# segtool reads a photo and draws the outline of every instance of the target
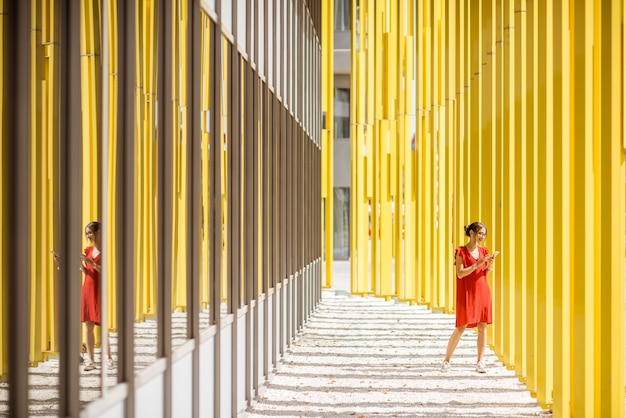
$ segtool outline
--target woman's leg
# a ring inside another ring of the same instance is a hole
[[[484,353],[486,344],[486,335],[487,323],[481,322],[477,324],[478,337],[477,340],[477,362],[481,362],[483,358]]]
[[[453,332],[449,340],[446,352],[445,361],[448,362],[450,361],[451,357],[457,346],[459,341],[465,330],[467,326],[458,326]]]
[[[88,357],[92,362],[95,361],[94,354],[95,339],[94,330],[94,322],[90,321],[86,321],[85,324],[86,328],[87,350]]]

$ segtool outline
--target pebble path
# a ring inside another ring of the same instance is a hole
[[[475,372],[476,354],[476,334],[469,330],[464,334],[452,359],[452,369],[444,374],[439,369],[450,334],[454,328],[454,316],[430,311],[426,307],[394,302],[372,297],[355,297],[342,292],[324,291],[321,303],[266,385],[257,401],[241,416],[246,418],[267,417],[522,417],[536,416],[551,417],[551,412],[540,407],[516,376],[499,362],[493,351],[486,349],[485,359],[488,369],[486,375]]]

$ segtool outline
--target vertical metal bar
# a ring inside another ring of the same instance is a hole
[[[290,293],[292,286],[292,280],[294,276],[294,253],[293,248],[295,243],[294,236],[294,226],[293,219],[294,201],[293,184],[294,169],[293,154],[294,122],[292,113],[287,113],[287,127],[285,131],[287,136],[286,143],[287,148],[285,162],[287,166],[287,184],[286,188],[287,204],[287,212],[285,221],[286,233],[286,252],[285,257],[287,258],[286,277],[287,288],[282,291],[286,292],[286,305],[285,310],[286,314],[285,323],[285,346],[291,347],[291,335],[290,330],[292,303]],[[287,98],[291,96],[287,92],[283,97]],[[287,48],[286,54],[289,53]]]
[[[240,282],[241,278],[240,264],[241,242],[240,235],[241,229],[240,202],[241,186],[240,165],[241,151],[241,137],[240,133],[241,121],[240,91],[241,87],[239,55],[236,41],[231,47],[229,70],[229,82],[231,90],[229,103],[230,107],[228,112],[230,125],[227,148],[229,162],[227,175],[228,181],[228,198],[227,207],[228,213],[227,217],[229,224],[227,230],[228,236],[227,240],[228,246],[227,255],[229,272],[228,277],[230,289],[229,299],[234,317],[231,333],[231,356],[233,360],[231,364],[231,394],[232,410],[236,411],[237,402],[238,370],[237,354],[238,350],[238,313],[241,306]],[[236,13],[236,1],[233,5],[233,12]]]
[[[59,353],[60,357],[59,378],[60,397],[59,402],[59,416],[77,416],[80,409],[79,396],[79,372],[78,368],[80,329],[78,321],[79,317],[80,281],[78,272],[68,266],[73,265],[71,254],[79,254],[80,250],[81,225],[74,221],[80,218],[80,189],[81,167],[74,161],[80,161],[81,149],[80,125],[71,121],[80,120],[80,87],[71,81],[80,78],[79,43],[80,24],[79,19],[79,3],[61,0],[57,9],[60,35],[61,57],[60,80],[60,92],[59,103],[61,119],[60,124],[59,168],[60,172],[59,181],[59,248],[61,269],[56,290],[59,304]],[[20,2],[21,6],[30,2]],[[18,97],[11,94],[7,97]],[[21,415],[16,412],[15,416]]]
[[[157,317],[159,333],[157,356],[165,358],[167,366],[164,372],[163,381],[163,409],[165,418],[172,417],[172,317],[170,313],[172,304],[172,246],[173,204],[174,198],[172,189],[173,185],[173,146],[172,141],[173,123],[172,116],[174,112],[172,99],[172,64],[173,60],[172,41],[173,37],[172,12],[175,5],[173,0],[165,0],[160,3],[158,21],[158,69],[157,74],[158,78],[157,97],[160,97],[157,117],[159,122],[157,126],[158,152],[158,182],[161,210],[158,211],[158,252],[157,294],[158,300]]]
[[[281,284],[280,301],[280,311],[278,312],[279,326],[278,328],[279,334],[276,340],[279,345],[279,353],[283,355],[285,344],[284,331],[286,310],[283,302],[284,298],[285,287],[287,275],[287,235],[286,231],[287,221],[287,193],[286,182],[288,161],[287,163],[286,144],[286,116],[287,112],[283,102],[279,105],[280,117],[280,129],[279,136],[280,158],[280,219],[279,225],[280,229],[280,270],[278,278]],[[287,97],[283,91],[283,100]]]
[[[134,342],[134,286],[135,250],[134,239],[135,175],[134,168],[135,152],[134,148],[135,128],[135,67],[137,62],[135,54],[136,24],[136,11],[135,2],[128,2],[124,0],[118,0],[119,24],[119,94],[120,98],[118,112],[119,121],[118,134],[122,146],[117,157],[119,166],[118,177],[118,189],[124,198],[118,200],[119,223],[117,236],[122,238],[118,246],[119,251],[118,258],[119,262],[117,275],[120,284],[117,288],[117,295],[119,319],[118,334],[118,365],[119,381],[128,383],[128,391],[124,411],[126,417],[133,417],[135,413]]]
[[[256,203],[254,196],[254,150],[253,145],[255,136],[254,101],[255,95],[253,79],[254,75],[249,61],[245,63],[245,110],[246,118],[244,122],[245,133],[244,138],[244,200],[242,208],[244,212],[244,225],[243,229],[244,249],[244,304],[249,308],[246,316],[245,383],[245,399],[249,405],[252,400],[252,381],[251,372],[255,362],[252,356],[253,350],[251,338],[252,334],[255,293],[254,254],[256,247],[254,237],[254,210]]]
[[[257,394],[256,390],[258,383],[258,355],[259,345],[258,338],[259,296],[261,289],[259,285],[259,279],[262,275],[259,266],[259,208],[261,197],[259,182],[259,141],[261,133],[259,123],[259,79],[256,71],[251,71],[251,87],[253,92],[252,99],[252,124],[251,135],[249,139],[251,146],[252,161],[250,167],[252,171],[251,176],[252,189],[251,198],[251,233],[248,239],[252,241],[251,246],[251,298],[254,308],[253,325],[253,329],[251,334],[252,338],[252,362],[250,367],[252,371],[251,375],[252,383],[250,386],[251,392],[248,398],[249,403]],[[255,52],[257,48],[255,44]]]
[[[293,295],[295,307],[293,314],[294,322],[293,332],[295,336],[300,328],[300,312],[302,308],[302,303],[301,294],[306,268],[306,244],[305,240],[306,234],[306,183],[306,161],[304,157],[305,144],[305,138],[302,126],[302,120],[298,114],[297,119],[298,123],[297,132],[297,136],[299,144],[298,161],[300,169],[298,174],[299,178],[299,190],[298,194],[301,206],[300,209],[300,218],[298,227],[300,236],[299,240],[298,253],[299,260],[298,275]],[[298,98],[302,94],[301,85],[301,78],[296,85]],[[298,47],[300,49],[300,36],[301,30],[297,37]]]
[[[8,323],[9,359],[9,411],[12,416],[28,416],[28,381],[29,343],[29,289],[30,267],[29,257],[30,237],[29,215],[30,211],[30,101],[30,73],[31,69],[30,50],[30,24],[31,2],[8,2],[7,34],[10,40],[7,44],[7,62],[13,63],[7,70],[7,97],[13,99],[7,107],[7,130],[3,140],[7,141],[8,172],[13,174],[14,181],[7,182],[7,199],[11,203],[7,209],[8,229],[8,236],[12,244],[8,248],[7,260],[11,260],[7,268],[7,277],[14,279],[8,281],[8,311],[14,319]]]
[[[268,371],[267,353],[268,347],[268,314],[269,310],[268,306],[271,274],[270,269],[270,197],[270,128],[271,124],[269,119],[271,108],[269,97],[269,92],[266,82],[262,82],[262,97],[261,102],[263,107],[261,117],[262,130],[261,135],[261,145],[262,153],[261,157],[262,165],[260,172],[262,177],[261,181],[262,189],[262,212],[261,216],[262,224],[262,290],[265,296],[265,301],[263,311],[263,375],[267,377]]]
[[[272,367],[276,367],[277,363],[277,353],[276,346],[279,341],[277,337],[280,330],[278,316],[278,291],[280,280],[280,236],[279,232],[280,214],[280,204],[279,171],[281,163],[279,159],[280,119],[280,103],[277,98],[275,88],[271,95],[272,107],[272,132],[271,136],[272,158],[272,193],[271,197],[272,205],[272,266],[271,281],[274,292],[274,299],[272,305],[272,312],[271,359]],[[273,32],[271,42],[274,42]],[[276,55],[275,53],[272,58],[275,59]]]
[[[210,261],[210,306],[211,322],[215,325],[218,331],[215,336],[214,355],[214,416],[221,416],[220,384],[221,376],[221,357],[220,353],[221,341],[221,263],[221,249],[222,235],[221,192],[221,161],[220,154],[222,150],[220,134],[221,130],[220,103],[222,71],[223,66],[222,47],[222,37],[219,24],[211,25],[212,35],[211,50],[213,67],[215,71],[210,75],[211,107],[212,111],[211,122],[212,131],[211,138],[211,146],[209,152],[210,176],[211,180],[209,186],[211,213],[209,224],[211,240]],[[221,12],[221,1],[217,0],[216,5],[218,17]]]
[[[188,137],[183,139],[188,141],[188,163],[189,187],[188,224],[187,246],[188,250],[187,270],[188,336],[195,340],[195,348],[192,353],[192,412],[194,417],[199,416],[199,376],[200,364],[199,353],[200,342],[199,319],[199,289],[201,242],[201,148],[201,125],[200,120],[201,98],[201,38],[201,11],[199,1],[195,0],[188,0],[189,21],[187,38],[188,46],[187,80],[188,96],[190,98],[191,110],[187,112]],[[167,309],[168,316],[171,311]]]

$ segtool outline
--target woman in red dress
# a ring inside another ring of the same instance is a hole
[[[450,360],[457,345],[466,328],[478,328],[476,372],[486,373],[483,357],[486,343],[486,331],[487,325],[492,323],[492,309],[491,294],[487,280],[487,273],[491,270],[491,266],[498,251],[490,255],[488,249],[480,245],[488,233],[485,226],[478,221],[464,227],[465,235],[469,237],[469,242],[455,250],[455,260],[457,280],[456,311],[456,327],[449,340],[445,358],[441,367],[444,372],[450,370]]]
[[[100,311],[99,276],[101,269],[100,234],[100,223],[95,221],[88,224],[85,229],[85,235],[87,239],[92,245],[85,248],[84,253],[80,255],[81,261],[81,269],[85,275],[81,296],[81,322],[85,323],[86,328],[87,350],[88,358],[85,362],[84,370],[88,371],[96,369],[94,358],[94,348],[95,344],[94,325],[100,325]],[[113,364],[109,345],[108,349],[109,365]]]

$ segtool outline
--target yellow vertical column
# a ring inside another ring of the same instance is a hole
[[[331,2],[322,2],[322,87],[322,111],[325,116],[322,131],[322,193],[324,216],[324,239],[325,279],[322,287],[332,287],[333,256],[334,246],[333,242],[334,226],[333,218],[334,190],[333,184],[334,132],[334,110],[333,106],[334,96],[334,72],[333,65],[334,47],[333,43],[334,25],[334,10]]]
[[[451,252],[446,245],[449,241],[449,237],[446,233],[447,222],[446,213],[446,196],[447,190],[446,185],[447,167],[445,143],[446,139],[446,104],[445,99],[446,83],[445,70],[446,66],[445,35],[446,28],[445,15],[446,2],[435,0],[433,10],[433,50],[435,66],[433,73],[437,75],[437,81],[434,85],[434,98],[436,149],[436,177],[437,181],[436,196],[436,208],[434,228],[435,234],[435,253],[433,270],[435,279],[435,296],[432,303],[434,308],[441,309],[446,306],[446,285],[447,279],[446,274],[447,266],[452,263]]]
[[[30,322],[29,326],[30,332],[29,358],[32,364],[42,360],[42,326],[44,312],[42,310],[42,281],[45,258],[49,258],[49,252],[41,247],[46,241],[41,239],[41,231],[46,231],[43,227],[42,210],[45,198],[44,191],[43,176],[47,174],[43,166],[45,159],[45,146],[42,136],[42,120],[39,116],[42,111],[42,89],[43,67],[42,44],[42,6],[40,0],[31,0],[31,47],[30,51],[31,59],[31,87],[30,91],[32,115],[37,115],[30,118],[30,222],[31,226],[30,249],[32,256],[30,260]]]
[[[372,261],[372,268],[378,267],[379,271],[379,285],[378,294],[384,296],[391,295],[392,291],[391,286],[391,238],[392,234],[391,209],[390,189],[389,185],[390,167],[391,143],[389,124],[389,120],[385,118],[380,121],[380,129],[378,133],[379,139],[378,144],[379,146],[378,151],[380,158],[379,172],[380,190],[377,231],[372,231],[374,237],[380,240],[378,253],[380,262]],[[373,207],[371,213],[375,213]]]
[[[536,244],[537,251],[536,256],[537,323],[536,342],[536,358],[536,391],[537,401],[545,408],[550,408],[552,403],[554,359],[553,319],[554,293],[554,240],[555,222],[553,209],[555,197],[554,177],[554,91],[555,87],[552,81],[554,72],[553,59],[554,49],[553,24],[554,14],[552,1],[542,1],[534,5],[534,11],[537,16],[537,37],[543,41],[537,43],[537,121],[537,187],[537,231],[541,231],[541,235],[537,235]]]
[[[201,116],[202,130],[201,182],[202,186],[201,197],[203,219],[210,219],[210,195],[208,186],[211,180],[209,163],[210,125],[209,117],[211,110],[211,97],[214,93],[210,90],[211,86],[209,79],[213,70],[211,59],[211,21],[207,14],[202,13],[201,58],[202,89],[201,93],[202,118]],[[209,310],[210,268],[208,259],[210,240],[210,231],[208,226],[202,228],[201,251],[203,255],[200,259],[201,265],[200,292],[200,309]],[[172,121],[178,120],[175,116],[178,112],[177,106],[173,105]],[[257,124],[254,129],[258,129],[258,120],[253,122]],[[252,247],[259,249],[258,242]],[[175,161],[171,161],[172,167],[176,165]],[[322,139],[324,142],[326,138],[323,132]],[[258,285],[260,293],[263,285]],[[176,278],[172,277],[173,287]],[[176,145],[172,144],[172,149],[176,149]],[[172,126],[180,126],[175,122]],[[172,131],[172,138],[176,137]],[[171,196],[175,196],[173,189]],[[258,211],[258,202],[252,202],[257,205]],[[174,10],[171,16],[175,16]],[[322,147],[326,147],[325,141]],[[258,137],[253,139],[257,141]]]
[[[594,304],[594,281],[589,279],[594,276],[594,258],[590,256],[580,257],[579,254],[594,255],[594,234],[593,143],[593,19],[594,15],[593,0],[583,0],[572,3],[571,15],[572,63],[572,93],[571,170],[571,234],[577,238],[570,243],[572,296],[571,317],[575,325],[572,329],[571,367],[572,377],[571,410],[574,417],[593,417],[594,383],[594,326],[593,322]]]
[[[416,99],[416,120],[415,143],[415,165],[414,169],[415,173],[416,205],[417,203],[414,232],[416,237],[414,253],[409,255],[413,257],[415,261],[415,270],[413,279],[415,291],[415,303],[423,303],[423,287],[424,277],[423,272],[424,264],[423,249],[426,241],[423,228],[425,207],[424,196],[424,163],[423,158],[425,143],[424,145],[423,132],[425,121],[425,115],[424,90],[428,87],[424,83],[423,75],[424,71],[424,31],[423,26],[424,2],[417,2],[416,7],[416,26],[415,43],[416,79],[415,83]]]
[[[500,249],[495,242],[497,231],[495,219],[496,203],[495,186],[497,177],[496,172],[496,146],[495,142],[496,122],[496,74],[495,43],[496,27],[495,0],[489,0],[482,3],[482,29],[483,33],[481,57],[481,73],[482,85],[481,108],[481,152],[482,162],[480,166],[482,179],[480,182],[482,186],[480,205],[480,219],[488,226],[491,233],[488,239],[488,245],[491,251]],[[494,283],[495,271],[487,276],[493,299],[495,294]],[[493,346],[494,327],[488,327],[488,344]]]
[[[393,242],[392,197],[395,193],[392,177],[395,175],[393,162],[395,143],[395,121],[396,70],[394,66],[397,62],[397,43],[396,34],[397,28],[396,24],[397,14],[394,10],[393,2],[388,2],[384,11],[383,36],[383,51],[382,77],[383,81],[382,112],[381,128],[379,132],[379,147],[380,169],[379,175],[380,187],[379,231],[375,231],[380,237],[379,255],[380,259],[380,283],[379,296],[389,296],[393,295],[392,278],[392,248]]]
[[[526,61],[526,99],[527,111],[525,123],[526,127],[526,135],[524,141],[526,149],[526,159],[525,176],[527,180],[526,217],[527,226],[525,230],[526,240],[527,272],[524,276],[526,280],[526,323],[527,327],[526,338],[526,385],[532,396],[536,396],[536,358],[537,300],[536,285],[537,275],[536,256],[539,233],[536,220],[537,214],[537,189],[538,185],[537,170],[537,150],[538,146],[537,133],[537,102],[538,98],[537,67],[538,62],[537,58],[538,42],[537,34],[538,24],[538,5],[536,0],[526,0],[526,48],[527,52]],[[540,233],[545,234],[545,230]]]
[[[433,164],[434,160],[433,133],[433,121],[432,82],[433,78],[432,69],[432,34],[431,17],[432,3],[424,2],[422,25],[424,46],[423,51],[423,86],[424,122],[422,126],[423,168],[422,172],[423,178],[422,187],[423,191],[424,213],[421,230],[423,237],[423,243],[420,253],[423,260],[422,269],[423,298],[422,302],[429,306],[432,302],[433,296],[432,292],[434,280],[432,273],[433,248],[433,195],[434,189]]]
[[[553,27],[554,41],[554,71],[547,82],[554,85],[554,152],[552,161],[554,176],[554,207],[553,211],[554,227],[554,260],[553,264],[554,284],[554,383],[553,412],[555,417],[569,417],[571,413],[571,346],[572,342],[571,321],[571,286],[570,279],[571,271],[570,242],[572,238],[570,197],[571,193],[571,165],[570,161],[571,151],[570,139],[571,127],[571,88],[570,65],[571,61],[570,14],[570,2],[566,0],[554,0],[554,23]]]
[[[623,124],[621,112],[623,101],[621,35],[623,2],[596,2],[594,52],[595,69],[594,74],[594,111],[595,115],[594,126],[594,189],[595,215],[594,278],[596,296],[594,340],[595,366],[594,386],[595,390],[594,416],[601,417],[607,416],[619,418],[624,416],[624,253],[624,211],[625,207],[624,190],[624,169]]]
[[[398,230],[398,223],[401,218],[401,209],[398,203],[398,167],[400,163],[400,158],[398,144],[398,115],[400,87],[399,69],[402,60],[401,43],[399,37],[401,31],[400,16],[399,12],[400,2],[390,1],[388,7],[390,24],[388,28],[390,59],[386,62],[389,67],[388,78],[388,97],[385,104],[388,110],[387,117],[389,121],[389,168],[388,172],[389,198],[391,211],[390,238],[385,243],[391,250],[391,257],[389,266],[386,272],[390,294],[395,295],[397,289],[394,289],[395,270],[393,264],[398,262],[397,256],[398,250],[397,242]]]
[[[377,0],[373,5],[369,5],[372,0],[368,0],[368,18],[371,18],[374,28],[368,34],[368,39],[373,41],[374,50],[368,55],[368,67],[373,80],[368,79],[368,96],[373,96],[373,104],[372,109],[374,114],[372,124],[373,172],[374,177],[372,195],[370,203],[370,224],[369,228],[370,242],[370,256],[372,284],[373,291],[380,294],[380,283],[381,279],[379,257],[380,233],[380,210],[379,205],[381,198],[381,182],[379,181],[381,173],[382,159],[386,158],[386,154],[381,154],[382,129],[381,122],[383,111],[383,67],[386,63],[382,54],[378,52],[383,51],[383,31],[385,11],[384,10],[385,4]],[[370,91],[370,82],[374,83]]]
[[[158,94],[157,85],[157,50],[156,46],[157,40],[157,30],[156,15],[157,3],[153,2],[149,11],[150,27],[148,39],[150,50],[148,65],[146,67],[149,90],[147,100],[149,110],[146,127],[149,149],[149,171],[150,175],[147,190],[147,200],[152,201],[157,195],[157,179],[158,175],[157,164],[157,155],[156,118]],[[156,315],[157,303],[157,217],[157,205],[151,204],[147,205],[148,210],[149,228],[147,232],[147,239],[150,244],[149,249],[148,261],[149,265],[149,294],[147,298],[149,305],[149,312]]]
[[[404,110],[405,116],[403,125],[404,133],[402,146],[404,154],[403,182],[403,194],[398,194],[398,198],[402,197],[404,207],[403,232],[402,238],[404,246],[400,260],[404,268],[400,274],[402,275],[401,288],[397,291],[402,300],[415,300],[415,282],[413,278],[415,271],[415,260],[413,256],[415,252],[415,181],[413,169],[414,155],[413,149],[415,138],[415,73],[414,69],[415,21],[415,4],[407,0],[406,5],[407,21],[406,36],[403,43],[404,53]],[[400,280],[395,280],[399,284]]]
[[[503,128],[502,151],[503,162],[502,205],[502,234],[503,238],[501,259],[503,280],[503,296],[502,300],[503,310],[503,337],[502,356],[501,360],[507,367],[512,368],[515,360],[515,345],[517,324],[515,316],[516,306],[515,291],[515,261],[517,254],[515,231],[516,196],[515,191],[515,176],[514,171],[516,166],[515,141],[515,93],[516,73],[514,0],[504,0],[503,15],[504,32],[503,41]]]
[[[109,227],[107,232],[109,237],[108,246],[110,253],[107,257],[108,263],[107,277],[108,305],[108,325],[110,329],[117,329],[116,290],[116,278],[115,271],[118,237],[116,233],[117,229],[117,178],[116,174],[118,146],[119,142],[117,134],[117,110],[119,101],[118,92],[118,35],[117,2],[107,2],[109,21],[109,28],[108,33],[110,37],[108,41],[110,51],[109,68],[105,69],[109,85],[109,119],[104,123],[108,123],[108,160],[102,163],[108,165],[108,187],[106,191],[108,207],[106,211],[107,215],[106,223]]]
[[[358,14],[354,13],[352,29],[352,41],[353,67],[354,75],[350,78],[356,82],[351,85],[355,106],[351,106],[354,110],[354,114],[351,113],[351,118],[354,129],[353,141],[355,142],[351,161],[355,165],[353,190],[356,220],[355,244],[356,262],[356,274],[352,269],[352,293],[370,293],[368,268],[369,262],[368,252],[369,242],[367,231],[368,227],[368,204],[365,187],[365,171],[366,155],[365,148],[366,144],[365,137],[365,104],[361,95],[365,92],[366,81],[365,54],[365,32],[362,28],[357,34],[356,29],[365,23],[364,19],[365,13],[364,8],[360,8],[358,15],[359,24],[355,23]],[[357,10],[354,0],[352,10]]]
[[[135,70],[136,85],[135,88],[135,134],[134,138],[135,142],[135,156],[134,154],[136,174],[134,180],[135,184],[134,188],[136,203],[134,210],[134,215],[136,219],[134,226],[135,229],[134,234],[135,242],[139,242],[142,240],[141,231],[145,229],[145,217],[143,211],[145,203],[141,197],[145,194],[144,189],[144,179],[146,168],[142,156],[145,154],[144,147],[145,140],[142,122],[145,116],[145,109],[143,104],[144,88],[142,66],[144,62],[145,47],[144,36],[144,14],[143,7],[138,6],[136,20],[136,52],[137,58],[141,65],[136,65]],[[138,246],[135,253],[138,261],[135,264],[135,300],[134,304],[135,312],[135,320],[144,320],[144,303],[143,299],[144,289],[144,282],[143,278],[148,274],[145,269],[146,251],[146,246]]]
[[[30,122],[31,131],[30,142],[30,172],[30,212],[31,234],[30,245],[33,256],[30,260],[31,275],[30,280],[30,349],[29,358],[32,364],[41,360],[41,326],[44,312],[42,310],[42,283],[40,279],[42,277],[44,259],[49,255],[47,251],[43,251],[40,231],[42,231],[42,206],[44,202],[44,192],[43,177],[46,173],[42,165],[45,159],[45,146],[42,139],[42,120],[38,117],[31,117]],[[31,82],[31,110],[33,115],[41,114],[42,108],[42,82],[43,72],[41,20],[41,1],[32,1],[31,20],[31,70],[30,74]]]
[[[403,233],[405,212],[403,188],[404,184],[405,146],[407,133],[405,127],[406,113],[405,90],[410,88],[405,77],[405,65],[406,59],[405,48],[407,20],[404,16],[408,16],[408,1],[400,0],[395,12],[397,29],[396,36],[397,64],[395,70],[397,82],[396,87],[396,108],[394,113],[396,121],[395,152],[395,169],[392,173],[394,180],[394,227],[393,248],[394,292],[397,296],[402,293],[403,259],[404,238]]]
[[[80,8],[80,55],[81,77],[81,104],[82,168],[83,175],[82,184],[82,214],[81,227],[85,226],[92,221],[101,221],[99,208],[100,184],[100,142],[101,104],[100,91],[101,87],[100,78],[101,74],[100,51],[100,36],[99,3],[92,0],[82,0]],[[100,330],[97,326],[95,332],[96,343],[99,343]],[[83,248],[89,244],[83,238]]]
[[[145,270],[144,282],[145,286],[143,295],[144,311],[146,315],[152,316],[156,314],[156,222],[156,206],[151,203],[156,195],[156,149],[155,126],[157,92],[156,85],[156,4],[152,2],[145,2],[144,7],[144,27],[145,44],[144,55],[145,59],[143,68],[144,76],[144,105],[146,110],[142,128],[144,130],[145,148],[144,162],[146,169],[144,188],[145,193],[142,197],[144,204],[142,213],[145,218],[145,229],[139,232],[146,247]]]
[[[527,177],[526,168],[527,159],[526,144],[527,138],[526,119],[527,115],[526,98],[526,81],[527,77],[526,60],[527,51],[526,32],[526,0],[516,0],[514,5],[515,11],[515,56],[516,68],[520,70],[515,75],[515,108],[514,141],[513,153],[517,163],[513,172],[516,210],[513,222],[509,225],[513,228],[510,232],[514,234],[517,246],[514,254],[508,254],[514,261],[515,278],[514,282],[515,312],[516,325],[515,329],[515,352],[514,363],[517,376],[524,378],[526,374],[526,346],[527,318],[526,301],[527,247],[526,243],[528,238],[527,229],[528,225],[527,218],[528,214],[526,206],[527,198]]]
[[[471,103],[472,105],[471,91],[472,75],[471,70],[472,52],[470,28],[472,8],[471,0],[462,0],[463,8],[463,13],[459,16],[462,20],[461,41],[459,44],[463,50],[463,61],[460,69],[463,79],[461,102],[462,115],[461,124],[461,142],[459,151],[463,166],[459,172],[460,180],[458,185],[459,196],[463,199],[460,207],[461,215],[459,219],[462,222],[460,226],[471,223],[474,220],[470,218],[470,198],[469,193],[470,179],[469,172],[470,162],[469,144],[471,139],[472,115]],[[461,242],[465,241],[467,237],[463,236]],[[463,228],[460,228],[458,232],[463,233]]]
[[[429,255],[428,271],[426,276],[430,283],[429,307],[438,307],[439,286],[438,265],[438,222],[438,190],[436,186],[438,175],[438,163],[437,159],[439,139],[439,90],[440,74],[438,17],[440,10],[439,0],[432,0],[428,7],[427,22],[429,41],[427,45],[429,60],[429,86],[430,98],[428,102],[429,116],[429,128],[428,141],[430,148],[428,159],[430,167],[429,173],[430,179],[429,183],[430,215],[426,227],[427,238],[430,243],[428,247]]]
[[[357,188],[357,151],[356,136],[357,132],[356,127],[356,103],[360,98],[357,91],[356,71],[357,67],[356,28],[357,24],[356,13],[351,13],[351,33],[350,31],[351,45],[350,60],[353,73],[350,79],[350,100],[354,105],[350,106],[350,152],[351,160],[350,169],[350,188],[352,197],[350,201],[350,254],[351,292],[358,292],[359,288],[358,262],[358,246],[357,244],[358,232]],[[351,0],[351,10],[356,10],[356,0]]]
[[[59,159],[58,151],[59,143],[59,109],[56,105],[60,93],[59,72],[60,64],[59,60],[58,29],[59,22],[55,19],[55,2],[43,4],[42,29],[42,44],[44,44],[44,52],[45,66],[43,83],[43,104],[42,115],[45,121],[42,133],[46,145],[45,159],[45,173],[43,179],[45,183],[45,203],[41,204],[44,211],[43,221],[46,227],[41,240],[43,246],[42,253],[46,255],[44,263],[44,288],[45,330],[43,349],[54,353],[58,352],[57,326],[56,315],[56,265],[50,255],[49,251],[55,248],[58,235],[59,206],[55,198],[58,194],[58,185],[57,166]]]
[[[230,219],[228,208],[228,202],[230,197],[229,178],[230,169],[228,151],[228,141],[231,134],[230,125],[232,116],[230,110],[232,97],[228,92],[233,81],[230,77],[231,73],[231,61],[230,56],[233,52],[230,41],[223,34],[219,37],[222,44],[222,56],[221,89],[220,93],[221,101],[221,114],[222,122],[220,126],[221,130],[219,137],[221,172],[220,170],[221,222],[222,231],[221,254],[221,264],[226,267],[221,269],[221,288],[221,302],[228,306],[229,290],[229,276],[228,259]],[[268,134],[269,154],[275,154],[275,125],[274,130]],[[272,100],[270,99],[268,105],[268,118],[272,119],[273,124],[275,107],[271,106]],[[268,182],[275,184],[275,179],[271,173]],[[183,108],[181,105],[181,118],[185,120],[186,113],[182,112]],[[187,252],[186,241],[180,245]],[[186,179],[184,190],[187,190],[187,183],[190,179]],[[276,162],[275,155],[268,157]],[[185,94],[181,92],[181,103]],[[187,134],[183,130],[183,139]],[[183,161],[187,160],[184,153]],[[184,122],[183,127],[188,128]]]
[[[365,30],[361,31],[360,36],[360,49],[358,57],[359,63],[359,94],[363,95],[360,102],[358,121],[362,126],[362,146],[363,152],[362,162],[363,166],[361,171],[363,208],[365,216],[363,226],[363,248],[365,248],[365,258],[361,260],[364,262],[365,276],[369,281],[368,286],[370,290],[372,289],[370,275],[373,266],[370,254],[372,242],[367,233],[368,214],[373,192],[374,171],[373,150],[373,143],[374,133],[372,132],[370,112],[374,102],[374,98],[367,93],[370,80],[372,76],[369,71],[368,62],[369,57],[373,51],[368,48],[367,41],[369,33],[368,10],[365,4],[360,8],[359,15],[359,19]]]
[[[402,147],[404,148],[403,191],[404,217],[403,236],[404,248],[401,260],[403,265],[402,282],[402,287],[398,292],[400,298],[404,300],[415,300],[415,282],[413,278],[415,271],[415,261],[414,257],[416,240],[415,231],[415,209],[414,164],[414,154],[413,147],[415,136],[415,114],[414,95],[415,89],[414,52],[413,19],[409,19],[408,35],[404,42],[405,59],[404,63],[405,79],[404,99],[406,116],[404,120],[403,127],[405,133]],[[407,6],[409,16],[413,16],[413,3],[408,1]]]
[[[188,214],[187,205],[188,199],[187,152],[188,141],[184,140],[187,129],[187,124],[185,94],[186,90],[186,41],[187,21],[186,2],[172,4],[172,64],[172,118],[173,122],[172,141],[173,159],[172,164],[173,170],[172,195],[174,200],[172,208],[174,222],[172,229],[173,244],[172,249],[172,309],[184,312],[187,302],[187,270],[186,243]],[[222,136],[218,132],[215,136],[217,143]],[[206,98],[207,107],[210,99]],[[216,42],[222,41],[220,36]]]
[[[504,0],[496,0],[494,6],[493,17],[495,28],[493,49],[494,53],[492,64],[494,66],[493,78],[495,78],[495,94],[494,98],[495,114],[494,119],[495,141],[493,154],[494,158],[494,202],[495,206],[493,216],[492,231],[490,243],[495,250],[502,250],[503,228],[502,216],[503,212],[502,206],[503,200],[503,147],[504,137],[503,133],[504,101],[504,33]],[[504,288],[502,262],[502,255],[495,264],[491,279],[493,284],[492,293],[494,302],[493,307],[493,317],[494,323],[491,328],[493,333],[492,346],[502,360],[504,331],[504,315],[505,311],[503,302]]]
[[[99,183],[98,179],[100,155],[99,138],[100,126],[100,73],[99,4],[93,0],[82,0],[80,9],[81,19],[81,35],[80,39],[81,61],[81,86],[82,132],[83,182],[82,186],[83,206],[83,217],[82,222],[83,226],[92,221],[98,220],[99,212]]]
[[[465,192],[468,198],[467,223],[477,221],[486,222],[482,217],[482,206],[488,202],[483,198],[484,178],[482,170],[483,164],[483,145],[484,139],[481,134],[483,81],[482,70],[483,72],[482,18],[483,0],[469,0],[468,8],[469,16],[468,22],[469,46],[470,46],[468,59],[469,69],[469,105],[468,114],[469,134],[466,142],[468,159],[467,174],[467,188]]]
[[[455,92],[457,100],[455,108],[455,119],[454,158],[454,169],[455,175],[454,188],[454,219],[455,219],[453,235],[455,239],[455,246],[459,246],[465,242],[466,238],[464,234],[462,226],[467,223],[466,216],[464,212],[465,200],[463,191],[464,169],[465,171],[466,160],[463,156],[464,143],[465,139],[465,111],[466,107],[465,100],[465,83],[467,82],[464,70],[466,56],[465,55],[465,17],[466,13],[465,0],[456,0],[456,49],[457,53],[455,70],[456,78]]]
[[[453,251],[455,246],[454,235],[455,228],[454,211],[455,204],[454,185],[454,151],[455,137],[457,130],[455,113],[456,103],[456,82],[455,73],[457,53],[456,48],[456,2],[445,2],[445,47],[446,59],[444,68],[445,74],[445,131],[442,133],[445,165],[445,218],[442,225],[445,243],[445,257],[446,262],[445,269],[445,312],[452,312],[455,304],[455,292],[456,276],[453,264]]]

